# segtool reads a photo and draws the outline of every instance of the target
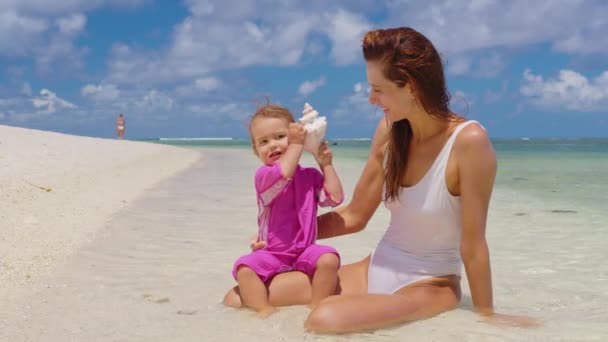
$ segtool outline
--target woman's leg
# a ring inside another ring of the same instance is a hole
[[[363,294],[367,293],[367,277],[368,269],[371,258],[370,255],[362,260],[354,263],[345,265],[338,270],[339,282],[339,288],[338,293],[342,295]]]
[[[305,323],[305,327],[312,332],[323,333],[343,333],[372,330],[402,323],[431,317],[452,309],[458,305],[460,297],[459,277],[450,277],[437,281],[410,285],[400,290],[395,294],[348,294],[331,297],[321,302],[311,313]]]
[[[301,272],[286,272],[278,275],[273,278],[269,286],[269,303],[274,306],[305,305],[311,303],[312,295],[311,279],[305,274]],[[367,268],[369,264],[369,256],[361,261],[341,267],[338,272],[339,278],[339,288],[337,292],[347,294],[359,294],[367,292]],[[242,307],[242,303],[238,286],[237,286],[228,291],[223,300],[224,305],[231,307],[238,308]],[[336,296],[327,297],[325,301]]]

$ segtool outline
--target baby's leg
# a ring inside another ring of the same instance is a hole
[[[338,282],[338,276],[337,272],[340,265],[340,260],[337,251],[331,247],[320,245],[311,245],[298,257],[295,268],[312,276],[312,298],[310,306],[314,307],[322,300],[327,297],[336,293]]]
[[[313,277],[312,284],[312,296],[311,305],[312,307],[316,306],[319,302],[327,297],[336,293],[338,278],[337,272],[340,264],[338,256],[333,253],[326,253],[319,258],[316,265],[316,270]]]
[[[270,305],[268,298],[268,292],[266,286],[254,270],[249,267],[242,265],[237,269],[237,280],[239,287],[242,300],[244,305],[253,309],[257,312],[260,317],[264,318],[273,313],[276,309]]]
[[[260,317],[266,317],[277,310],[270,305],[268,297],[268,290],[265,283],[270,279],[283,267],[283,263],[270,253],[265,251],[260,250],[240,258],[234,263],[233,274],[238,283],[241,298],[243,305],[251,308],[257,311]]]

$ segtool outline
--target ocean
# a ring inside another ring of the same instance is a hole
[[[601,209],[608,210],[608,139],[494,139],[493,144],[498,158],[497,188],[506,188],[538,198],[562,203],[559,211],[595,210],[599,213]],[[330,142],[336,160],[365,162],[370,146],[370,139],[337,139]],[[179,146],[190,147],[238,148],[251,149],[249,140],[228,138],[222,139],[161,138],[148,141]]]
[[[459,309],[430,320],[372,334],[357,335],[356,341],[398,340],[408,332],[422,336],[428,334],[432,340],[485,341],[600,341],[608,339],[608,262],[608,139],[498,140],[492,140],[497,155],[498,172],[489,212],[487,228],[487,237],[490,248],[495,306],[498,312],[531,316],[540,320],[544,326],[535,330],[511,329],[490,329],[469,311],[472,306],[466,277],[463,270],[463,301]],[[344,181],[347,200],[366,160],[370,144],[370,140],[331,140],[336,168],[348,177]],[[368,252],[381,235],[386,226],[388,211],[381,206],[364,232],[353,235],[367,234],[365,246],[360,240],[341,237],[330,240],[344,255],[345,262],[356,260]],[[160,143],[216,150],[251,149],[247,140],[185,140],[155,140]],[[214,315],[234,315],[214,306]],[[273,322],[279,326],[287,325],[293,317]],[[242,322],[250,322],[243,316],[229,316]],[[306,340],[318,340],[309,335]],[[278,338],[284,333],[277,332]]]

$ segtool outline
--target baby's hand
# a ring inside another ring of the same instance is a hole
[[[304,144],[307,132],[303,126],[301,124],[297,123],[290,123],[289,125],[288,136],[288,143],[291,144]]]
[[[328,141],[323,141],[325,142],[322,142],[316,154],[314,154],[315,159],[321,168],[322,167],[327,166],[332,164],[333,154],[331,150],[328,145]]]
[[[256,251],[257,250],[265,247],[266,245],[265,241],[260,241],[257,233],[254,235],[253,235],[251,240],[249,246],[252,251]]]

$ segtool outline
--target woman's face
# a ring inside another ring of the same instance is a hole
[[[387,119],[391,123],[408,118],[408,115],[412,110],[415,104],[415,100],[408,83],[403,87],[399,87],[393,82],[384,77],[382,70],[382,63],[375,61],[369,61],[367,64],[367,76],[368,82],[371,88],[369,100],[370,104],[379,106],[384,112]]]

